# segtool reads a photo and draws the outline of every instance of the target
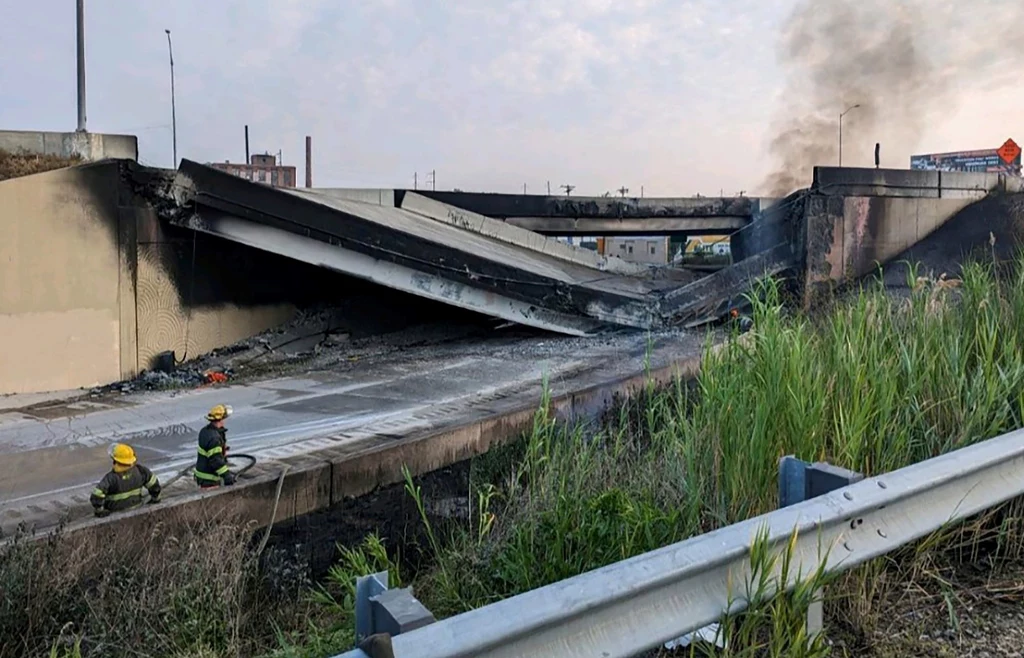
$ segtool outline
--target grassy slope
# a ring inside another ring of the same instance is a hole
[[[0,181],[43,172],[74,165],[81,162],[80,158],[66,158],[50,155],[41,155],[26,153],[13,153],[0,149]]]

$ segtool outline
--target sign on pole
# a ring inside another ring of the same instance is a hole
[[[1020,146],[1012,139],[1007,139],[1007,141],[996,151],[1000,157],[1006,164],[1011,165],[1015,163],[1019,166],[1020,162],[1021,150]]]
[[[911,156],[910,168],[918,170],[998,173],[1016,175],[1021,175],[1021,148],[1013,139],[1009,139],[998,148],[917,155]]]

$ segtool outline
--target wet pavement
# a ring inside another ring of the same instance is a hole
[[[88,493],[108,467],[107,447],[114,441],[130,442],[141,460],[165,480],[194,463],[196,440],[207,410],[217,402],[232,405],[235,413],[228,423],[231,452],[252,454],[264,462],[376,436],[405,435],[437,420],[486,409],[495,399],[521,393],[540,393],[545,376],[556,387],[570,386],[572,378],[585,373],[640,369],[646,344],[645,333],[607,339],[532,338],[480,345],[472,341],[402,352],[351,366],[243,385],[226,385],[182,391],[118,394],[49,403],[27,409],[0,411],[0,528],[8,532],[19,523],[60,516],[73,507],[76,518],[88,514]],[[699,342],[693,336],[661,338],[691,351]],[[183,479],[176,486],[193,486]]]

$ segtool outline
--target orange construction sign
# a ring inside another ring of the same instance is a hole
[[[1008,164],[1011,164],[1021,156],[1021,147],[1015,143],[1013,139],[1008,139],[997,151],[998,154],[1003,161]]]

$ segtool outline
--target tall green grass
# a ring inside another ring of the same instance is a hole
[[[911,269],[909,296],[895,297],[880,287],[866,287],[823,314],[792,314],[783,307],[779,285],[766,280],[752,296],[755,329],[717,352],[708,349],[699,379],[692,387],[681,381],[661,391],[650,387],[601,426],[562,426],[541,406],[532,432],[521,443],[474,463],[471,520],[453,528],[430,530],[433,566],[414,580],[418,595],[438,616],[454,614],[769,511],[777,506],[777,463],[783,455],[826,461],[870,475],[890,471],[1021,426],[1024,407],[1024,352],[1020,349],[1024,315],[1024,270],[1019,259],[1011,273],[999,275],[990,264],[966,264],[961,281],[919,279]],[[1006,515],[993,515],[944,539],[975,554],[982,539],[995,539],[997,551],[1017,553],[1021,542],[1019,506]],[[871,583],[847,583],[864,600],[871,598]],[[753,631],[732,628],[734,638]],[[875,577],[887,563],[875,564]],[[409,493],[419,496],[410,479]]]

